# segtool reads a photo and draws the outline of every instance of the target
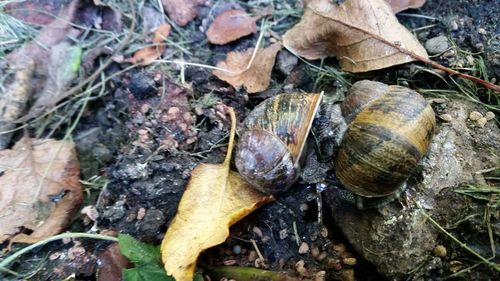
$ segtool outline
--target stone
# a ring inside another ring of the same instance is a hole
[[[469,119],[472,121],[476,121],[483,117],[483,115],[477,111],[471,111],[469,115]]]
[[[446,51],[449,47],[448,40],[446,36],[442,35],[440,36],[434,37],[430,39],[425,42],[425,48],[429,54],[434,55],[442,53]]]
[[[500,128],[491,125],[489,130],[483,130],[475,126],[470,126],[468,120],[470,112],[478,110],[476,105],[466,101],[450,100],[447,104],[447,111],[453,114],[453,119],[446,124],[438,123],[429,151],[422,161],[418,170],[407,182],[407,187],[398,200],[376,209],[361,210],[339,198],[337,189],[331,188],[323,193],[326,204],[330,207],[333,219],[355,250],[365,259],[375,265],[379,273],[391,280],[398,280],[410,274],[418,275],[422,272],[428,272],[434,268],[439,268],[439,262],[433,263],[418,272],[415,271],[415,265],[426,262],[437,245],[438,232],[428,220],[427,216],[433,217],[445,222],[455,221],[460,211],[469,208],[471,203],[454,190],[467,184],[476,185],[484,184],[484,177],[474,172],[497,166],[498,160],[492,151],[500,151]],[[489,247],[488,235],[485,235],[484,241],[474,240],[476,247]],[[483,222],[479,219],[476,225],[468,226],[473,233]],[[464,243],[472,243],[465,237],[460,237]]]

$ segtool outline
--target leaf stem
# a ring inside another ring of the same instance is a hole
[[[486,81],[468,74],[462,73],[447,67],[446,67],[427,58],[414,53],[413,51],[404,48],[400,46],[393,42],[391,42],[379,35],[371,32],[362,28],[342,21],[325,15],[318,11],[311,8],[316,14],[326,18],[349,28],[354,29],[370,36],[383,43],[396,49],[400,52],[405,54],[413,58],[431,66],[432,67],[443,71],[451,75],[456,75],[462,78],[466,79],[471,80],[493,91],[500,92],[500,86]]]

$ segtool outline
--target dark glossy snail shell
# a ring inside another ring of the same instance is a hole
[[[269,194],[284,191],[296,181],[300,173],[300,159],[315,115],[321,100],[322,94],[312,94],[292,93],[290,94],[282,94],[266,100],[257,106],[247,117],[244,122],[244,126],[235,153],[235,164],[241,176],[254,187],[264,193]]]
[[[432,109],[424,98],[416,92],[407,88],[398,86],[390,86],[377,82],[362,80],[353,85],[342,105],[342,112],[348,122],[348,126],[341,143],[335,161],[335,173],[342,185],[354,193],[366,197],[377,197],[388,196],[400,188],[411,174],[427,151],[434,131],[435,123],[435,117]]]

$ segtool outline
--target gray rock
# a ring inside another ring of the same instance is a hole
[[[451,196],[439,196],[465,184],[485,184],[484,178],[474,172],[488,168],[498,166],[498,159],[492,151],[500,151],[500,129],[492,122],[488,122],[484,128],[474,127],[468,119],[468,112],[478,109],[476,105],[463,101],[451,101],[447,103],[445,112],[453,117],[450,122],[439,124],[428,154],[422,162],[418,174],[408,180],[408,187],[398,200],[378,209],[359,210],[340,199],[335,189],[325,193],[326,202],[330,205],[336,223],[357,252],[376,266],[379,272],[393,280],[399,280],[411,272],[417,276],[419,270],[428,272],[433,267],[439,267],[440,263],[430,263],[418,270],[420,264],[427,262],[435,246],[438,233],[426,219],[424,212],[443,221],[454,221],[457,210],[469,208],[465,200],[459,203]],[[470,233],[475,233],[475,229],[470,229]]]
[[[289,76],[291,72],[297,64],[298,63],[298,59],[296,56],[285,50],[283,50],[278,53],[277,60],[277,66],[280,71],[284,74]]]
[[[425,42],[425,48],[429,54],[434,55],[439,54],[445,51],[449,48],[448,40],[446,36],[442,35],[440,36],[434,37],[430,39]]]

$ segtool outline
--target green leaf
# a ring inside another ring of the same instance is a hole
[[[155,246],[144,243],[127,234],[120,234],[118,237],[118,242],[121,253],[134,263],[135,267],[123,271],[123,276],[125,281],[176,281],[173,277],[168,276],[161,262],[160,250],[159,246]],[[203,281],[202,275],[198,273],[193,280],[196,281]]]
[[[156,265],[161,265],[160,248],[157,246],[150,245],[137,240],[131,236],[126,234],[119,234],[118,239],[119,247],[122,254],[132,261],[136,267]]]
[[[138,267],[130,269],[126,269],[123,276],[125,281],[148,281],[152,280],[157,281],[176,281],[171,277],[167,276],[163,268],[157,265],[151,265],[147,266]]]

